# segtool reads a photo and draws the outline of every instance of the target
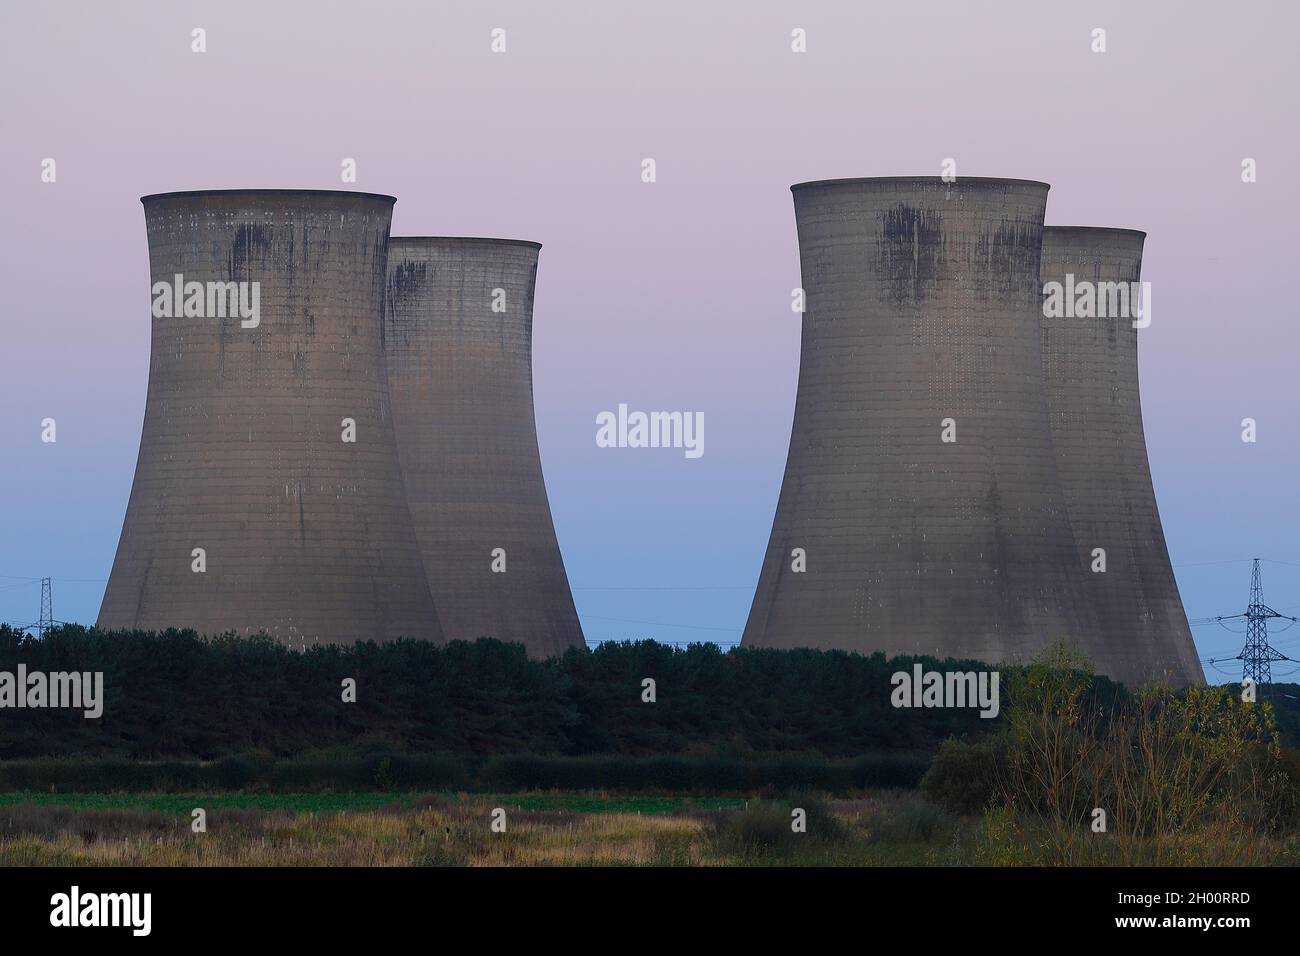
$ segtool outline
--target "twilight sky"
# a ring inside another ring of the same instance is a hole
[[[555,522],[587,639],[739,640],[766,544],[788,444],[798,366],[799,328],[789,297],[800,276],[789,184],[810,179],[939,173],[943,158],[955,157],[959,175],[1033,178],[1051,183],[1047,223],[1133,227],[1149,232],[1142,278],[1153,282],[1155,321],[1139,338],[1147,441],[1164,525],[1189,618],[1243,611],[1251,556],[1264,557],[1265,599],[1284,613],[1300,614],[1300,340],[1292,296],[1300,190],[1288,163],[1300,152],[1295,116],[1297,7],[1289,3],[1000,3],[996,15],[970,3],[489,3],[372,2],[54,4],[9,0],[0,6],[0,190],[0,277],[7,299],[0,323],[0,621],[35,620],[40,576],[53,576],[56,619],[93,622],[113,556],[134,470],[149,365],[149,276],[140,195],[189,188],[351,188],[397,195],[394,234],[506,236],[543,242],[535,311],[535,385],[540,445]],[[619,406],[704,412],[707,453],[597,448],[595,415]],[[1216,627],[1193,627],[1202,657],[1235,655],[1241,638]],[[40,442],[40,421],[57,419],[58,443]],[[356,185],[339,181],[344,157],[357,160]],[[1242,443],[1240,421],[1258,420],[1258,442]],[[1258,161],[1258,182],[1241,182],[1242,158]],[[790,52],[792,29],[807,30],[807,53]],[[206,29],[207,53],[191,53],[192,28]],[[1300,629],[1275,641],[1300,658]],[[656,159],[657,183],[640,181],[644,157]],[[1095,27],[1107,30],[1107,53],[1090,51]],[[506,30],[506,53],[491,52],[491,30]],[[44,158],[56,159],[57,182],[40,181]]]

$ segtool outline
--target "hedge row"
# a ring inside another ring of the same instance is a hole
[[[755,793],[766,790],[811,789],[841,793],[872,787],[915,788],[930,765],[928,754],[876,754],[850,760],[783,756],[751,757],[546,757],[510,755],[481,759],[443,754],[373,753],[355,756],[302,756],[290,758],[235,755],[211,762],[54,758],[0,761],[0,791],[112,792],[123,791],[176,792],[249,789],[271,792],[444,789],[503,791],[536,789]]]

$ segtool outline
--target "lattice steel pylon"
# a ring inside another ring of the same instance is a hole
[[[1250,677],[1258,685],[1271,684],[1271,662],[1289,659],[1268,644],[1267,619],[1285,617],[1263,603],[1260,559],[1254,558],[1249,604],[1245,616],[1247,624],[1245,645],[1237,658],[1243,661],[1243,680]]]
[[[41,580],[41,599],[39,617],[36,627],[40,638],[44,638],[54,624],[52,613],[52,595],[51,578],[44,576]]]

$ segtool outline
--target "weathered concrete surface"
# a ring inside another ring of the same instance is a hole
[[[1106,573],[1088,573],[1084,582],[1099,619],[1099,632],[1088,650],[1098,671],[1129,684],[1162,679],[1176,686],[1205,682],[1170,564],[1149,469],[1140,402],[1137,349],[1139,334],[1131,317],[1044,317],[1040,311],[1049,410],[1058,469],[1083,566],[1091,566],[1093,549],[1105,549]],[[1138,283],[1145,233],[1121,229],[1049,226],[1044,231],[1041,281],[1065,283],[1069,273],[1076,283]]]
[[[154,318],[146,410],[137,469],[115,561],[98,620],[102,628],[192,627],[203,633],[266,633],[293,645],[404,637],[442,639],[404,494],[389,408],[382,339],[382,315],[392,197],[343,192],[258,190],[178,193],[144,197],[152,281],[259,281],[261,325],[243,329],[239,318]],[[206,574],[192,571],[194,548],[206,550]],[[345,417],[356,420],[355,443],[342,441]]]
[[[539,245],[531,242],[466,238],[393,238],[390,245],[385,337],[393,415],[407,492],[431,587],[448,639],[489,636],[524,644],[533,657],[553,656],[584,642],[552,522],[537,443],[532,388],[532,314]],[[493,551],[504,550],[505,572],[493,571]]]
[[[974,658],[993,663],[1022,661],[1057,640],[1082,647],[1096,622],[1083,593],[1083,575],[1055,469],[1039,346],[1039,263],[1047,185],[1028,181],[918,177],[806,183],[793,188],[806,302],[799,383],[789,454],[770,541],[742,643],[754,646],[802,646]],[[807,571],[793,572],[791,552],[806,549]],[[955,420],[956,442],[941,442],[942,421]]]

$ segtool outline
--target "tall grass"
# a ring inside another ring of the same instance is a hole
[[[16,804],[0,807],[0,865],[139,865],[162,866],[302,865],[455,866],[668,866],[924,864],[934,862],[940,845],[935,832],[918,830],[913,822],[935,814],[914,791],[890,791],[884,796],[835,801],[811,792],[718,806],[716,800],[677,800],[652,812],[632,812],[630,798],[610,798],[604,811],[585,796],[444,794],[396,799],[384,806],[365,806],[353,811],[208,805],[206,833],[193,833],[187,808]],[[494,832],[489,824],[497,807],[506,811],[506,832]],[[790,825],[795,807],[806,812],[806,831],[796,833]],[[890,823],[897,814],[912,822]]]

